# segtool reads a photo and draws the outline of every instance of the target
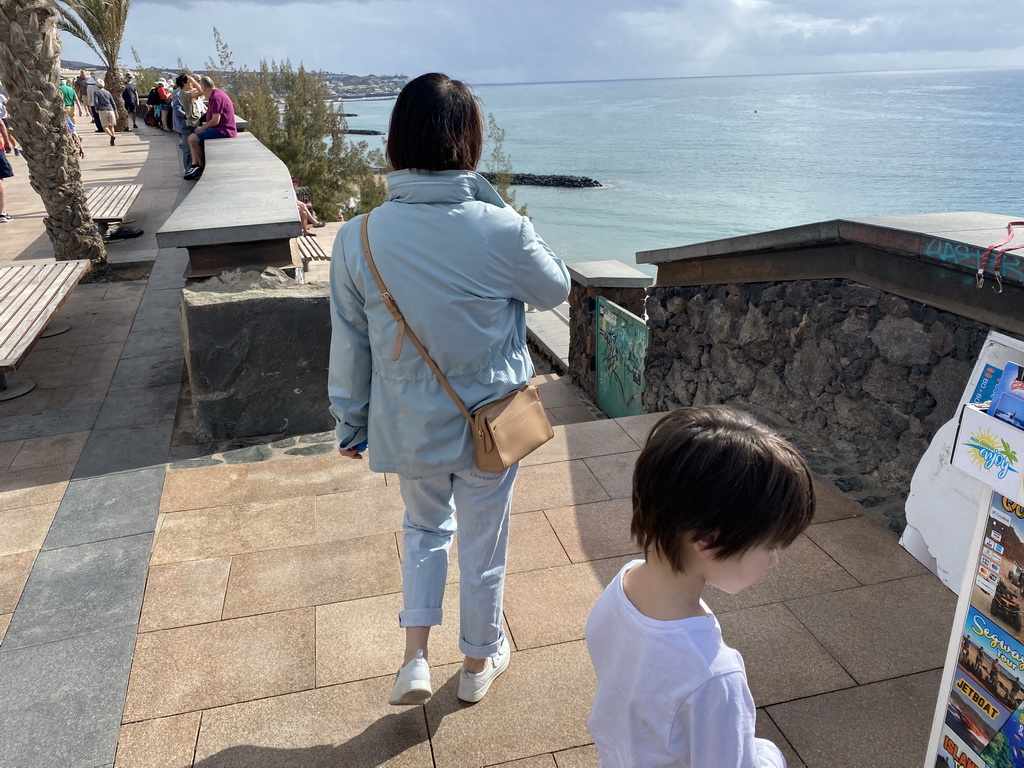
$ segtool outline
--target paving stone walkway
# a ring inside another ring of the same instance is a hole
[[[153,275],[144,283],[78,287],[65,312],[76,329],[38,345],[25,367],[41,385],[34,393],[0,405],[0,763],[23,768],[179,768],[368,766],[592,768],[598,764],[585,723],[595,686],[582,637],[586,615],[601,589],[636,551],[628,537],[630,474],[653,416],[559,425],[554,440],[525,460],[514,500],[505,620],[513,646],[512,665],[481,704],[457,702],[457,575],[450,574],[447,621],[430,646],[436,695],[425,707],[393,708],[385,703],[403,641],[395,619],[400,605],[401,507],[396,476],[371,474],[364,463],[339,459],[319,436],[289,439],[253,456],[230,451],[172,461],[171,437],[182,364],[176,305],[184,257],[146,244],[182,190],[173,139],[147,128],[104,155],[88,133],[86,173],[109,173],[109,181],[144,182],[153,207],[136,215],[147,234],[123,253],[155,259]],[[728,642],[743,652],[758,712],[758,732],[778,742],[795,768],[900,768],[922,764],[955,597],[897,545],[895,536],[821,475],[819,516],[762,583],[737,596],[709,595]],[[0,259],[47,258],[39,213],[27,205],[10,205],[23,218]],[[573,407],[556,396],[548,379],[549,409]],[[32,202],[25,182],[11,199]]]

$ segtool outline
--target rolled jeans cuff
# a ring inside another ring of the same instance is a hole
[[[502,641],[505,637],[504,631],[500,630],[497,641],[493,643],[480,646],[472,645],[460,637],[459,647],[461,652],[470,658],[479,659],[489,658],[497,655]]]
[[[438,626],[442,624],[443,614],[443,609],[410,609],[399,611],[399,627]]]

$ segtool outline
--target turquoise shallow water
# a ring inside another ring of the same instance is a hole
[[[565,260],[616,259],[633,264],[635,252],[843,217],[977,210],[1022,216],[1021,181],[1024,135],[1019,106],[1024,100],[1024,69],[805,75],[476,86],[476,92],[506,132],[505,148],[517,172],[590,175],[608,186],[592,191],[517,187],[517,201],[527,203],[538,231]],[[386,130],[393,101],[347,102],[351,127]]]

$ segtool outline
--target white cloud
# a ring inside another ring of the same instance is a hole
[[[558,80],[958,66],[1024,66],[1023,27],[1016,3],[998,0],[979,6],[940,4],[930,0],[676,0],[521,0],[517,3],[483,4],[466,0],[241,0],[134,0],[125,41],[124,62],[132,64],[129,46],[135,45],[146,65],[174,66],[179,57],[191,67],[202,67],[214,51],[211,27],[216,26],[234,52],[236,62],[253,66],[261,59],[290,59],[315,69],[361,73],[417,73],[437,69],[474,82]],[[82,43],[66,39],[64,58],[95,60]]]

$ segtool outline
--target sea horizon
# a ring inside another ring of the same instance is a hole
[[[514,172],[594,177],[604,187],[587,189],[514,186],[518,206],[525,203],[539,233],[568,261],[612,258],[635,266],[635,253],[843,218],[975,210],[1023,217],[1016,179],[1002,169],[1007,160],[1024,154],[1024,138],[1014,106],[1024,91],[1024,66],[747,76],[715,76],[477,85],[477,95],[505,132],[504,148]],[[349,126],[386,131],[393,101],[361,101]],[[480,170],[488,170],[486,147]]]

